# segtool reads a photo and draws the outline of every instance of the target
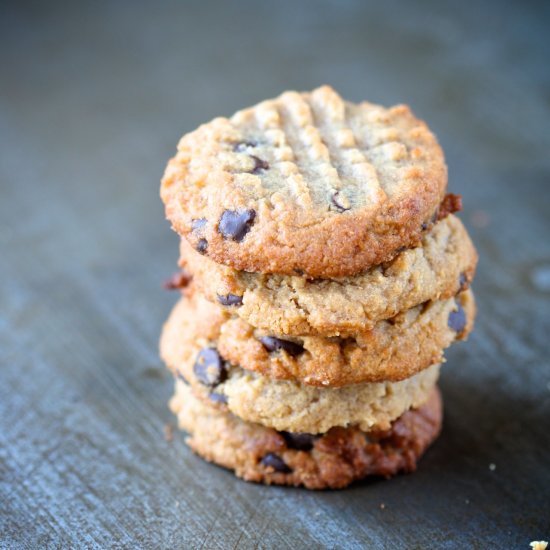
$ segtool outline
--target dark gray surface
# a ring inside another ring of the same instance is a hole
[[[0,14],[0,495],[0,546],[8,548],[407,548],[528,548],[531,540],[550,537],[550,52],[548,3],[388,2],[289,2],[206,2],[2,3]],[[164,439],[163,426],[172,419],[166,407],[172,386],[157,357],[157,336],[175,296],[161,291],[158,284],[174,271],[178,241],[167,228],[158,196],[158,179],[181,134],[199,123],[291,88],[306,89],[327,81],[348,97],[385,103],[406,102],[435,129],[447,153],[451,190],[464,194],[464,218],[482,255],[475,287],[479,303],[477,330],[468,343],[453,348],[441,380],[447,406],[444,432],[415,475],[360,484],[344,491],[315,493],[247,484],[191,455],[178,432],[171,443]]]

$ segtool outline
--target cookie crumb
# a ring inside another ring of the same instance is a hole
[[[174,428],[172,424],[165,424],[164,427],[164,435],[165,439],[167,442],[171,442],[173,440]]]
[[[489,466],[489,470],[491,471],[495,471],[496,469],[496,465],[494,463],[490,463]]]
[[[380,504],[380,509],[383,509],[381,510],[385,509],[385,504],[383,503]]]
[[[547,541],[532,541],[530,544],[532,550],[546,550],[548,543]]]
[[[455,194],[451,193],[447,193],[439,207],[436,217],[436,221],[443,219],[450,214],[457,212],[462,210],[462,199],[460,195]]]
[[[183,270],[174,275],[163,283],[162,286],[165,290],[176,290],[185,288],[190,282],[192,278],[190,274]]]

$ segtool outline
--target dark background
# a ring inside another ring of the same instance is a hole
[[[251,1],[229,2],[1,2],[0,13],[0,546],[8,548],[457,548],[528,549],[530,540],[550,539],[550,6],[548,2],[467,2]],[[248,484],[190,454],[178,432],[169,443],[162,429],[173,420],[166,407],[172,383],[156,355],[159,330],[177,296],[160,291],[160,283],[176,269],[177,241],[164,220],[157,184],[180,135],[202,122],[291,89],[309,89],[323,83],[333,84],[346,98],[391,104],[407,101],[438,135],[448,158],[451,191],[464,194],[464,219],[482,257],[475,285],[479,306],[477,329],[468,342],[450,350],[442,381],[447,409],[444,432],[414,475],[363,483],[339,492],[312,492]]]

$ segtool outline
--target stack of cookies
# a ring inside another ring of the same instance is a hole
[[[345,101],[327,85],[306,93],[288,92],[226,118],[217,118],[181,138],[176,156],[169,162],[160,188],[168,219],[181,236],[180,263],[182,270],[169,286],[182,289],[182,296],[164,326],[160,354],[177,379],[171,406],[191,448],[203,458],[231,469],[246,480],[311,488],[338,488],[369,475],[387,476],[415,469],[417,460],[439,434],[443,409],[436,385],[445,347],[469,335],[476,310],[469,286],[477,263],[476,251],[462,223],[452,213],[460,209],[460,196],[446,194],[447,172],[443,154],[432,132],[403,105],[387,109],[367,102],[354,104]]]

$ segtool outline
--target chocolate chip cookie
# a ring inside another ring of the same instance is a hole
[[[327,278],[351,276],[390,259],[402,248],[416,245],[438,216],[438,209],[444,198],[447,182],[447,170],[441,148],[425,123],[417,119],[406,105],[386,108],[366,102],[355,104],[345,101],[330,87],[324,86],[308,93],[286,92],[277,98],[238,112],[230,118],[217,118],[182,137],[176,155],[168,164],[161,185],[161,195],[166,207],[166,214],[176,231],[186,238],[194,249],[217,262],[245,271]],[[444,208],[458,208],[454,201],[446,201]]]
[[[195,362],[195,358],[201,349],[214,347],[226,361],[271,378],[293,380],[309,386],[328,386],[335,387],[364,382],[399,381],[443,360],[443,350],[457,339],[465,339],[473,326],[475,307],[472,291],[468,290],[446,300],[429,301],[376,324],[372,330],[357,333],[352,337],[334,337],[328,338],[316,336],[284,337],[257,329],[239,317],[233,316],[223,308],[206,300],[191,288],[187,297],[183,297],[173,310],[163,330],[161,349],[163,356],[171,365],[185,370]],[[460,322],[455,322],[456,312],[461,312]]]
[[[235,414],[244,420],[254,422],[280,430],[297,432],[322,433],[335,426],[357,425],[365,431],[373,428],[386,429],[393,420],[410,408],[423,404],[439,376],[439,365],[434,365],[407,379],[397,382],[363,383],[334,388],[322,388],[304,385],[295,381],[271,379],[229,363],[213,348],[203,348],[197,354],[192,364],[184,363],[175,364],[178,359],[177,350],[161,348],[164,361],[178,379],[178,383],[190,385],[197,396]]]
[[[401,472],[414,472],[418,460],[440,432],[442,420],[442,405],[439,392],[434,388],[426,402],[418,408],[406,412],[393,422],[387,430],[363,431],[356,427],[334,428],[323,434],[317,435],[305,433],[278,432],[260,425],[243,421],[228,412],[224,412],[196,398],[189,387],[180,383],[170,404],[172,411],[176,414],[181,428],[190,433],[187,443],[197,454],[210,461],[235,471],[236,475],[248,481],[285,485],[304,486],[310,489],[342,488],[367,476],[378,476],[389,477]]]
[[[357,333],[372,329],[378,321],[393,317],[400,312],[416,306],[428,300],[447,299],[466,289],[473,278],[477,261],[477,253],[461,221],[452,214],[437,223],[432,230],[426,233],[418,247],[404,250],[389,262],[374,267],[358,275],[333,279],[309,279],[297,276],[243,272],[217,263],[195,251],[186,239],[182,239],[180,264],[189,277],[192,273],[194,285],[209,300],[225,306],[229,312],[238,316],[257,328],[280,335],[352,336]]]

